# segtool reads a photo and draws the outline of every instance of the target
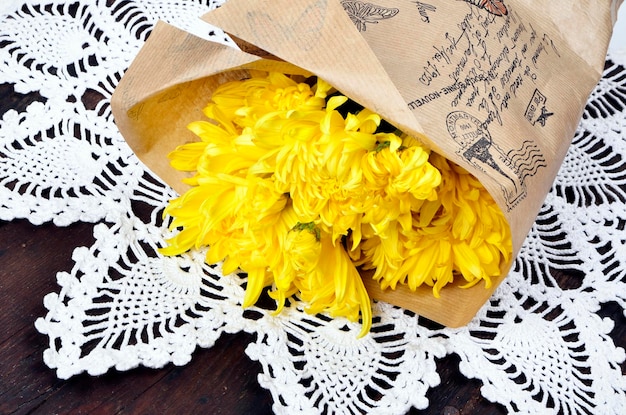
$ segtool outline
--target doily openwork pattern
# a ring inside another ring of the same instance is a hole
[[[221,276],[220,268],[204,265],[202,252],[164,259],[155,251],[169,233],[160,213],[174,193],[144,168],[124,142],[113,121],[109,101],[116,84],[159,18],[219,42],[230,42],[223,32],[200,23],[196,18],[222,1],[137,0],[7,1],[0,6],[0,82],[21,94],[35,94],[38,99],[23,110],[0,113],[0,220],[26,218],[35,224],[51,221],[60,226],[79,221],[95,222],[93,245],[75,249],[73,270],[57,274],[60,290],[43,298],[48,314],[36,321],[36,328],[50,338],[44,361],[63,379],[85,371],[96,376],[113,369],[190,364],[196,347],[210,348],[221,334],[243,331],[258,334],[245,353],[262,365],[259,383],[273,394],[275,413],[404,413],[412,407],[427,408],[426,391],[440,383],[435,359],[454,353],[459,356],[461,373],[484,383],[481,392],[488,400],[502,404],[510,413],[601,414],[626,414],[626,381],[622,369],[626,353],[610,337],[615,321],[602,317],[602,308],[609,303],[626,309],[626,68],[608,58],[602,80],[592,94],[567,158],[508,278],[470,324],[462,329],[433,328],[412,313],[381,303],[375,305],[372,332],[357,340],[358,327],[344,320],[305,314],[296,299],[278,316],[260,306],[244,311],[240,306],[246,275]],[[149,206],[150,215],[136,215],[135,205]]]

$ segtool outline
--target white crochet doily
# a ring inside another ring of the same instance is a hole
[[[435,360],[452,353],[459,355],[462,375],[482,381],[482,396],[503,405],[511,413],[626,414],[626,379],[621,369],[626,353],[609,337],[616,322],[600,315],[605,304],[626,308],[626,65],[609,55],[602,80],[593,93],[562,169],[509,276],[470,324],[462,329],[433,328],[411,313],[379,302],[374,307],[374,322],[370,335],[357,340],[358,326],[339,319],[306,315],[296,301],[277,316],[259,306],[245,311],[240,307],[245,281],[243,274],[220,278],[220,268],[204,265],[202,252],[164,259],[155,252],[168,232],[161,220],[161,210],[174,193],[142,166],[125,143],[112,119],[109,100],[117,82],[144,42],[157,19],[162,19],[196,33],[229,42],[221,32],[200,23],[197,17],[220,1],[180,0],[64,0],[2,1],[0,8],[0,84],[7,83],[19,94],[35,94],[36,100],[24,110],[0,113],[0,220],[27,219],[35,225],[50,221],[62,226],[78,221],[94,222],[94,245],[75,249],[73,270],[56,274],[60,289],[42,299],[49,313],[36,321],[36,328],[50,338],[43,360],[63,379],[85,371],[95,376],[111,369],[130,370],[140,365],[155,367],[190,364],[196,347],[210,348],[222,334],[243,331],[258,334],[246,350],[248,357],[261,363],[260,384],[272,393],[276,413],[405,413],[410,407],[427,408],[426,391],[440,383]],[[579,276],[575,285],[559,286],[559,272]],[[150,206],[151,215],[137,215],[135,206]]]

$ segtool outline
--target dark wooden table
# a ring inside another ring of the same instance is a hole
[[[48,292],[59,291],[55,278],[57,271],[70,271],[73,264],[71,254],[75,247],[93,245],[92,224],[77,223],[63,229],[50,224],[35,226],[24,220],[0,223],[0,370],[0,414],[61,414],[74,413],[133,414],[271,414],[272,396],[257,384],[257,375],[261,369],[259,364],[247,358],[243,350],[253,338],[250,334],[223,335],[212,349],[197,349],[191,362],[183,367],[169,365],[159,370],[139,368],[126,372],[111,372],[99,377],[79,375],[68,380],[58,380],[54,372],[43,364],[42,354],[47,345],[47,337],[38,333],[34,326],[35,319],[46,314],[42,299]],[[459,373],[457,356],[451,355],[437,361],[441,384],[428,392],[430,407],[425,411],[411,410],[410,414],[506,414],[503,407],[486,401],[478,392],[482,382],[467,379]],[[22,111],[28,103],[41,98],[35,95],[23,96],[15,93],[11,85],[0,83],[0,118],[10,107]],[[620,307],[610,304],[602,310],[603,315],[610,315],[616,322],[616,328],[612,334],[617,345],[626,346],[626,326]]]

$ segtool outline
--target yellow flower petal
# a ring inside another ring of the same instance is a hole
[[[189,128],[201,141],[182,145],[170,154],[171,164],[178,169],[196,173],[185,181],[194,187],[170,203],[163,214],[172,217],[170,228],[180,230],[161,251],[170,256],[207,245],[206,262],[221,264],[225,274],[241,269],[249,275],[243,303],[246,307],[256,303],[265,286],[273,286],[269,293],[281,311],[288,297],[298,292],[310,312],[324,312],[356,321],[361,317],[363,336],[371,326],[371,304],[357,268],[374,269],[374,277],[383,288],[406,284],[413,290],[424,283],[431,286],[435,297],[459,275],[469,287],[483,280],[488,287],[511,256],[511,234],[503,214],[483,186],[465,170],[423,146],[419,138],[409,137],[391,129],[377,114],[365,109],[344,115],[347,97],[337,94],[326,81],[302,82],[283,74],[250,71],[251,78],[219,85],[203,112],[211,120],[189,123]]]

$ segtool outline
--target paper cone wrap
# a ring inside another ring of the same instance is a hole
[[[146,43],[118,85],[112,99],[112,109],[120,131],[140,159],[163,180],[181,193],[187,188],[180,180],[185,174],[171,168],[166,155],[178,146],[198,139],[185,128],[190,122],[204,119],[202,112],[218,84],[245,77],[250,69],[319,76],[359,104],[383,116],[388,122],[474,174],[497,201],[511,228],[514,255],[519,252],[568,150],[589,94],[601,76],[605,56],[620,1],[598,0],[490,0],[430,0],[426,1],[388,0],[359,1],[347,0],[232,0],[202,18],[233,36],[241,50],[204,40],[159,21]],[[482,283],[466,290],[453,283],[441,290],[441,298],[434,298],[431,287],[423,286],[414,292],[403,286],[382,292],[377,282],[363,275],[370,296],[414,311],[441,324],[454,327],[466,324],[487,301],[512,264],[504,264],[501,277],[487,290]]]

